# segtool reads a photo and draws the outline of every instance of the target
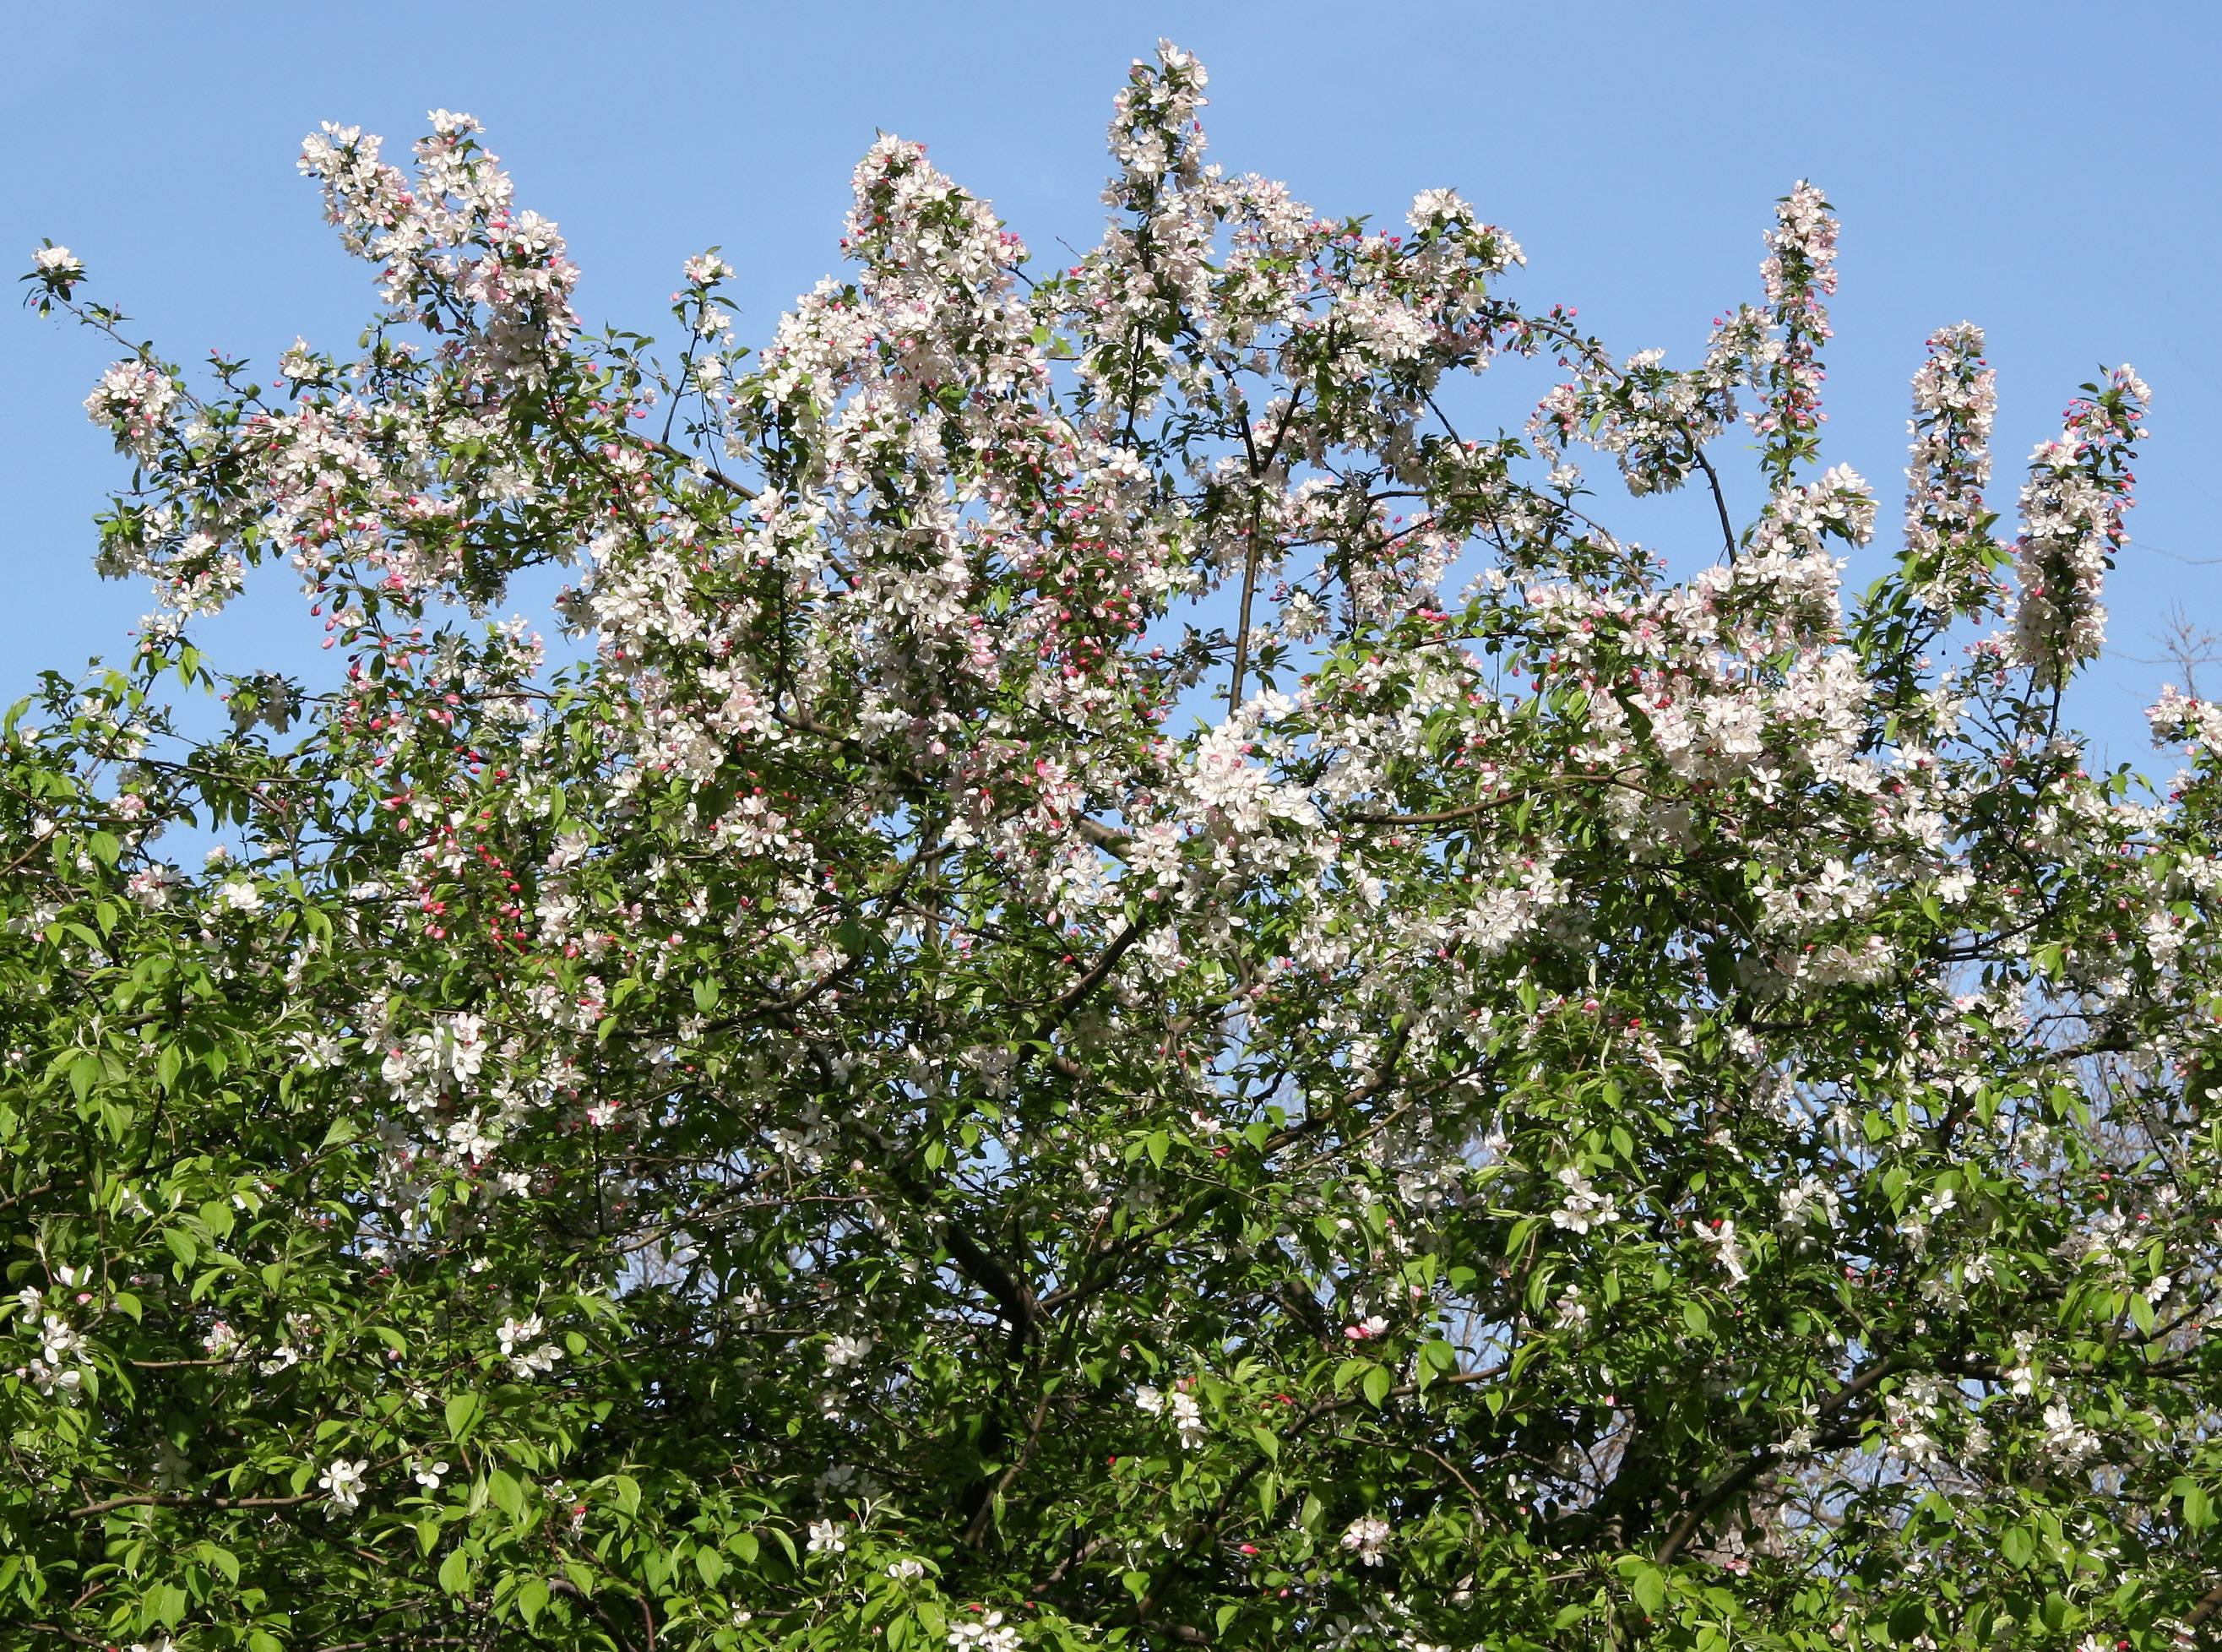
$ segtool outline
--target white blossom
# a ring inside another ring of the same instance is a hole
[[[335,1513],[351,1513],[358,1508],[365,1486],[367,1460],[350,1460],[342,1457],[331,1460],[316,1483],[326,1494],[330,1508]]]
[[[1361,1564],[1376,1567],[1384,1562],[1387,1545],[1392,1535],[1392,1529],[1387,1522],[1376,1516],[1365,1516],[1355,1520],[1346,1529],[1340,1539],[1341,1547],[1353,1552]]]

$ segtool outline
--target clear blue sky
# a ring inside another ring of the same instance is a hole
[[[1721,307],[1752,295],[1771,201],[1800,175],[1826,187],[1845,223],[1828,398],[1833,452],[1874,481],[1895,527],[1909,378],[1929,330],[1966,317],[1987,328],[2002,392],[1996,501],[2009,512],[2022,458],[2100,364],[2131,360],[2156,391],[2130,558],[2111,587],[2110,655],[2081,697],[2081,715],[2112,757],[2146,762],[2139,713],[2163,674],[2140,663],[2171,600],[2221,625],[2222,554],[2206,525],[2222,498],[2222,333],[2214,314],[2222,145],[2222,12],[2210,3],[1465,4],[790,4],[530,3],[202,6],[77,0],[13,9],[0,77],[0,250],[21,269],[42,234],[78,251],[102,296],[181,361],[216,345],[266,363],[297,335],[344,346],[370,309],[367,271],[340,253],[293,161],[300,135],[323,118],[364,125],[405,148],[436,104],[476,113],[531,207],[559,220],[584,271],[581,313],[655,330],[682,256],[715,242],[739,268],[744,339],[760,342],[779,310],[833,265],[849,170],[877,128],[920,140],[1047,258],[1095,239],[1108,104],[1128,62],[1166,34],[1202,55],[1211,72],[1213,148],[1229,169],[1277,175],[1321,212],[1397,217],[1419,187],[1454,185],[1526,246],[1526,296],[1572,302],[1616,350],[1659,345],[1688,361]],[[0,626],[0,697],[18,693],[38,667],[118,653],[144,594],[94,578],[88,518],[123,473],[78,405],[105,358],[94,342],[26,313],[0,317],[0,484],[11,507],[0,547],[9,604]],[[239,642],[294,619],[298,605],[276,593],[225,623]],[[1679,527],[1670,515],[1636,536],[1666,541]]]

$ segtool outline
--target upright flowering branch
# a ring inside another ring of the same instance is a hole
[[[1739,550],[1718,475],[1704,449],[1736,416],[1736,391],[1745,385],[1759,393],[1760,405],[1744,416],[1762,439],[1761,473],[1775,494],[1790,488],[1796,467],[1819,455],[1821,346],[1831,334],[1824,299],[1836,292],[1836,220],[1821,192],[1803,179],[1779,203],[1761,271],[1767,308],[1743,305],[1716,320],[1704,364],[1691,370],[1667,367],[1661,350],[1641,351],[1616,367],[1596,342],[1559,336],[1566,364],[1579,368],[1576,380],[1553,392],[1529,422],[1530,433],[1554,455],[1570,439],[1583,439],[1615,455],[1630,493],[1671,490],[1702,472],[1720,509],[1726,552],[1732,559]]]
[[[2104,640],[2106,612],[2101,602],[2104,578],[2126,538],[2125,518],[2132,501],[2134,442],[2144,437],[2148,388],[2127,365],[2113,369],[2106,386],[2086,385],[2086,395],[2070,403],[2060,437],[2037,445],[2020,499],[2021,533],[2015,545],[2018,594],[2012,620],[2013,645],[2017,659],[2046,686],[2055,686],[2097,655]]]
[[[1984,360],[1981,329],[1964,322],[1939,330],[1928,340],[1925,361],[1914,375],[1903,541],[1895,575],[1874,585],[1852,628],[1857,645],[1878,679],[1878,691],[1895,718],[1913,716],[1932,664],[1926,653],[1955,619],[1999,611],[2006,589],[1995,571],[2010,556],[1990,535],[1997,514],[1986,508],[1982,493],[1991,477],[1990,439],[1996,407],[1995,375]]]
[[[1908,463],[1905,531],[1905,577],[1930,611],[1940,618],[1958,613],[1977,613],[1997,605],[2000,593],[1990,572],[1999,554],[1988,531],[1996,514],[1985,509],[1983,493],[1990,478],[1990,439],[1996,407],[1995,374],[1983,359],[1983,331],[1968,323],[1941,330],[1928,340],[1926,361],[1913,380],[1911,457]]]
[[[1773,334],[1755,363],[1761,406],[1751,415],[1751,424],[1763,440],[1762,473],[1777,490],[1788,486],[1796,465],[1813,461],[1820,451],[1821,386],[1825,375],[1818,352],[1831,335],[1825,300],[1836,292],[1837,222],[1823,192],[1803,179],[1778,204],[1775,227],[1767,236],[1768,255],[1761,268]]]
[[[513,185],[477,141],[480,125],[468,116],[436,110],[432,133],[417,145],[415,179],[381,160],[380,139],[329,123],[304,141],[298,169],[323,183],[327,217],[353,253],[381,267],[380,292],[397,317],[461,329],[461,347],[470,354],[471,379],[491,393],[545,387],[549,367],[578,327],[568,301],[578,276],[555,224],[533,212],[513,210]]]

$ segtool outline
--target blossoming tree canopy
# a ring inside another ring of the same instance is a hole
[[[0,1220],[9,1268],[0,1335],[0,1645],[171,1648],[959,1648],[2171,1647],[2216,1622],[2218,1136],[2222,709],[2172,695],[2153,714],[2189,765],[2162,791],[2087,769],[2062,694],[2099,645],[2147,393],[2127,367],[2087,387],[2029,466],[2015,531],[1988,503],[1993,382],[1974,326],[1942,328],[1918,366],[1902,546],[1872,546],[1877,500],[1819,438],[1837,223],[1810,184],[1779,202],[1754,304],[1726,312],[1697,366],[1616,355],[1525,291],[1518,244],[1440,189],[1391,234],[1205,162],[1201,66],[1166,45],[1117,95],[1102,242],[1053,273],[914,144],[883,138],[857,167],[845,256],[753,355],[736,342],[718,253],[687,263],[675,354],[581,326],[557,228],[519,206],[468,117],[438,111],[408,171],[355,129],[324,128],[301,157],[381,305],[352,352],[296,346],[266,386],[226,358],[194,377],[129,345],[88,401],[133,468],[101,523],[100,567],[156,591],[128,669],[44,690],[8,715],[0,788]],[[204,656],[193,625],[282,563],[330,654],[321,679]],[[1684,579],[1604,519],[1678,487],[1711,501]],[[47,245],[28,279],[35,304],[125,338],[67,249]],[[504,612],[513,578],[555,566],[559,653]],[[1476,424],[1509,355],[1559,380]],[[1721,474],[1743,455],[1766,504],[1739,523]]]

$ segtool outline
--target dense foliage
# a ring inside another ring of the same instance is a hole
[[[405,173],[357,130],[325,128],[302,158],[384,305],[352,354],[294,348],[266,386],[226,359],[192,378],[129,343],[87,404],[135,467],[101,525],[101,566],[158,591],[128,669],[47,689],[9,714],[0,764],[1,1647],[618,1649],[2169,1647],[2217,1612],[2219,1275],[2222,709],[2172,694],[2153,715],[2191,763],[2164,796],[2084,768],[2062,691],[2098,648],[2146,393],[2126,367],[2085,392],[2030,464],[2012,537],[1985,499],[1993,386],[1975,327],[1939,330],[1918,373],[1903,547],[1872,549],[1874,498],[1818,441],[1836,223],[1810,185],[1779,203],[1756,303],[1724,314],[1700,365],[1610,355],[1563,311],[1518,301],[1520,248],[1445,190],[1419,195],[1402,235],[1318,217],[1276,184],[1204,163],[1200,66],[1166,46],[1118,94],[1103,242],[1054,273],[911,143],[880,141],[857,170],[846,275],[803,297],[757,355],[738,348],[714,251],[687,263],[675,361],[577,322],[564,242],[446,110]],[[325,679],[212,663],[194,622],[282,564],[332,650]],[[1598,519],[1602,495],[1685,489],[1719,506],[1685,577]],[[44,248],[32,300],[124,339],[66,248]],[[499,613],[516,576],[561,565],[557,648]],[[1481,391],[1558,369],[1491,429]]]

